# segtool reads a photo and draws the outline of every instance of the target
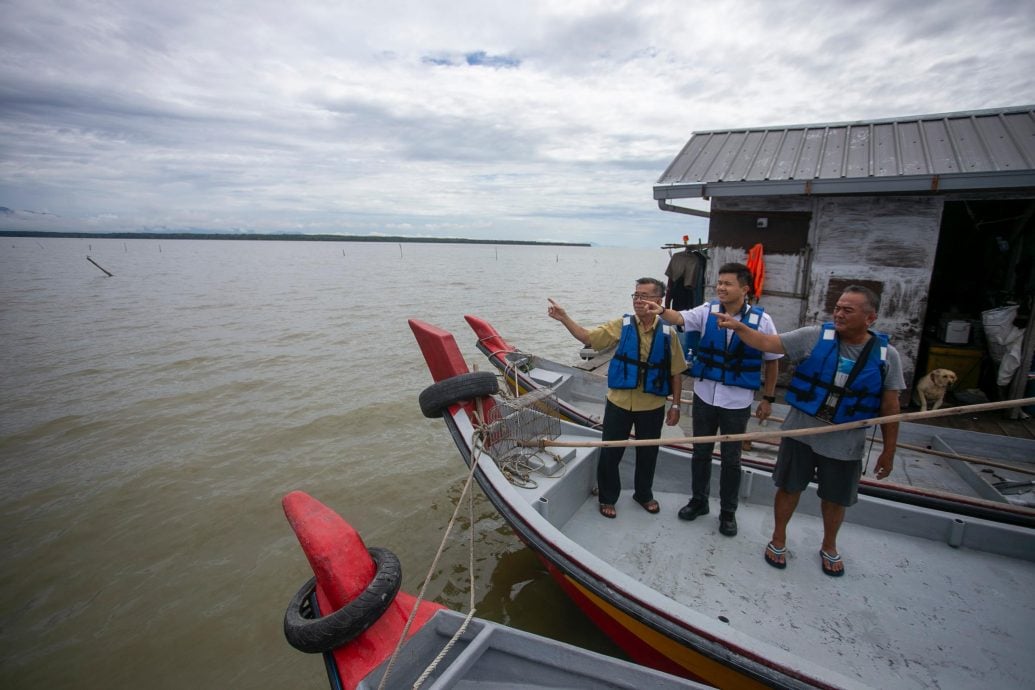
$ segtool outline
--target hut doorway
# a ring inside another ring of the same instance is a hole
[[[937,250],[931,280],[916,378],[936,368],[948,368],[956,372],[959,379],[954,395],[963,402],[1003,399],[1008,396],[1008,387],[997,386],[998,365],[990,349],[982,322],[982,313],[1012,304],[1017,305],[1017,315],[1012,324],[1025,332],[1031,318],[1035,286],[1035,198],[987,200],[947,200],[944,206]]]

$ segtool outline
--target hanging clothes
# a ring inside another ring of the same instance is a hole
[[[698,285],[703,283],[706,259],[699,251],[687,249],[672,255],[665,273],[668,278],[668,296],[671,308],[682,311],[697,306],[703,298],[703,289],[698,291]]]
[[[753,297],[756,302],[761,297],[765,279],[765,269],[763,253],[763,244],[757,243],[749,249],[746,265],[752,273],[754,282],[753,287]]]
[[[698,258],[700,269],[697,276],[694,289],[695,293],[695,299],[691,305],[691,308],[703,303],[706,292],[705,281],[707,263],[709,259],[707,249],[701,250],[696,249],[692,251]]]

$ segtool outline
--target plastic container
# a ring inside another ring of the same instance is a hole
[[[933,344],[929,347],[926,373],[938,368],[949,369],[956,373],[958,380],[956,388],[962,390],[973,388],[978,388],[983,353],[981,349],[937,345]]]
[[[971,323],[967,320],[947,320],[940,323],[938,338],[946,344],[968,344],[970,337]]]
[[[1024,397],[1028,398],[1035,397],[1035,371],[1029,371]],[[1035,405],[1029,405],[1022,408],[1025,413],[1035,416]]]

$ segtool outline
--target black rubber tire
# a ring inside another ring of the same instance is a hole
[[[426,418],[440,418],[449,406],[458,402],[489,395],[496,394],[499,390],[498,380],[494,372],[482,371],[461,374],[433,384],[422,391],[419,396],[420,409]]]
[[[306,582],[291,599],[284,617],[284,631],[286,639],[294,648],[307,653],[322,653],[345,645],[368,628],[379,619],[394,599],[401,585],[401,565],[397,555],[386,549],[374,547],[367,549],[377,568],[374,578],[360,595],[341,609],[320,618],[306,617],[303,613],[303,606],[315,590],[316,582],[315,576]]]

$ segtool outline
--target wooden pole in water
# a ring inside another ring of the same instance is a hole
[[[87,255],[87,260],[98,268],[102,271],[109,277],[113,277],[113,274],[98,264],[91,258]]]

